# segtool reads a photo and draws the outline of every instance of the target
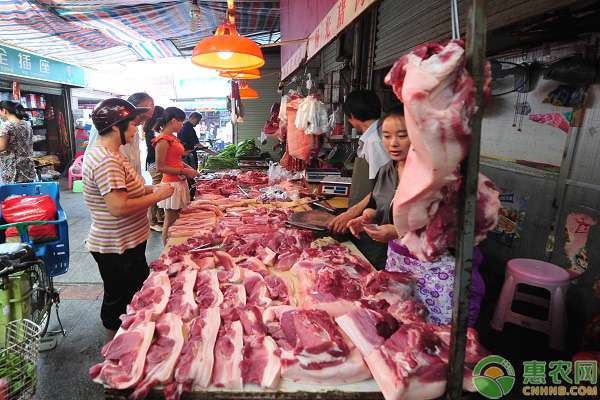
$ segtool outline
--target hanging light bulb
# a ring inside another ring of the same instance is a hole
[[[240,80],[239,85],[240,99],[258,99],[259,97],[257,91],[249,86],[246,82]]]
[[[225,22],[217,27],[215,34],[202,40],[194,47],[192,55],[192,63],[204,67],[219,70],[238,71],[258,68],[264,65],[265,61],[260,47],[253,41],[239,34],[236,28],[235,21],[235,9],[233,0],[228,0],[228,7]]]
[[[233,52],[227,51],[219,51],[221,52],[217,52],[218,57],[222,59],[223,60],[228,60],[233,56]]]
[[[237,71],[220,71],[219,74],[220,77],[232,79],[237,80],[249,80],[260,79],[261,75],[260,70],[256,69],[251,70]]]

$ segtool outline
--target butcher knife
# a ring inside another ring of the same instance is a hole
[[[300,229],[309,230],[317,232],[326,232],[327,230],[326,228],[311,224],[299,222],[290,221],[286,221],[286,226]]]
[[[322,200],[317,199],[317,200],[312,201],[308,204],[322,209],[328,212],[333,214],[337,212],[337,210],[332,208],[325,205],[320,202]]]

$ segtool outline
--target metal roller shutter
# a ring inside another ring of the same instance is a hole
[[[247,139],[259,137],[263,127],[270,115],[270,110],[273,103],[280,101],[281,97],[277,91],[280,78],[280,69],[269,69],[261,68],[262,79],[248,81],[248,84],[258,92],[259,98],[252,100],[242,100],[244,111],[244,123],[237,123],[237,141],[238,143]]]
[[[337,55],[337,39],[327,45],[322,51],[322,56],[321,60],[322,64],[321,68],[323,75],[330,72],[339,70],[343,67],[343,63],[336,61]]]
[[[375,55],[375,70],[390,66],[402,55],[418,44],[430,41],[436,41],[451,38],[450,5],[450,0],[429,0],[416,2],[409,0],[383,0],[380,4],[378,12],[378,22]],[[575,4],[578,0],[489,0],[488,5],[488,30],[500,28],[552,10]],[[465,20],[468,12],[467,7],[469,2],[459,1],[459,13],[461,29],[464,33],[466,27]]]

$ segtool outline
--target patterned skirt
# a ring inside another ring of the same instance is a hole
[[[449,255],[443,256],[432,262],[424,262],[412,257],[406,247],[395,240],[389,243],[386,270],[391,271],[412,272],[416,282],[416,298],[427,306],[429,313],[427,321],[434,324],[443,325],[451,323],[452,315],[454,282],[455,258]],[[479,267],[483,259],[480,250],[475,247],[469,306],[469,326],[474,326],[477,320],[481,302],[485,293],[485,284],[479,272]]]

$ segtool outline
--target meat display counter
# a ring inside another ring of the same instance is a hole
[[[313,231],[287,226],[293,212],[309,210],[310,196],[284,201],[268,201],[261,190],[268,186],[265,174],[255,171],[225,175],[198,182],[197,197],[180,215],[168,232],[168,244],[159,258],[150,263],[151,274],[129,304],[120,331],[102,350],[104,361],[90,368],[91,379],[105,386],[105,398],[110,399],[345,399],[390,399],[409,394],[411,399],[424,398],[434,392],[442,395],[446,382],[448,326],[437,327],[426,322],[424,306],[414,300],[414,280],[409,272],[376,271],[354,245],[325,237],[317,239]],[[476,336],[470,335],[468,343],[470,352],[465,362],[468,367],[481,358]],[[303,190],[294,184],[282,183],[283,188],[298,195]],[[411,360],[411,368],[404,375],[402,361]]]

